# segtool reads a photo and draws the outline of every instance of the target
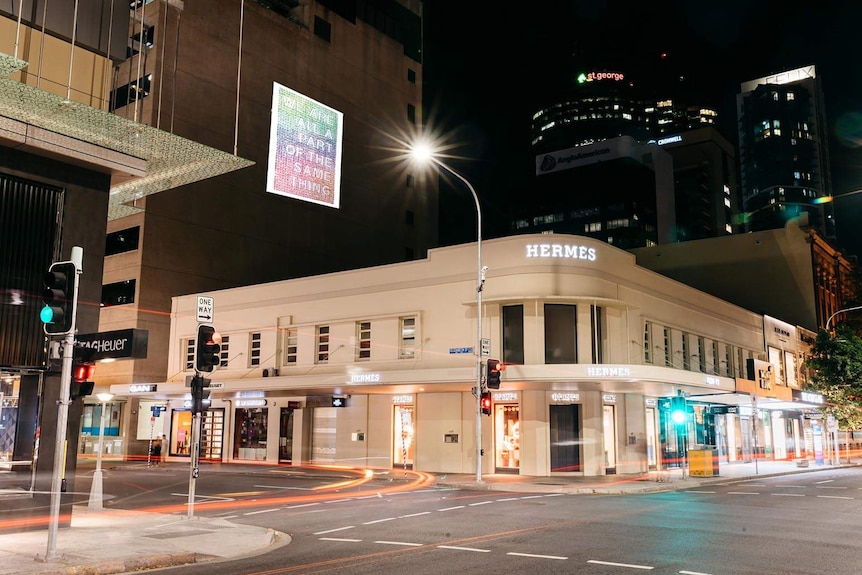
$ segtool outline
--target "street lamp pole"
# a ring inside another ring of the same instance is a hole
[[[477,280],[476,290],[477,320],[475,358],[476,356],[474,395],[476,399],[475,431],[476,435],[476,469],[475,478],[477,483],[482,481],[482,422],[481,399],[483,390],[482,379],[482,317],[483,301],[482,296],[485,279],[485,273],[487,269],[483,264],[482,257],[482,218],[479,198],[473,186],[465,177],[443,162],[435,158],[431,152],[427,150],[414,148],[413,155],[422,156],[454,176],[466,185],[473,197],[477,216]]]
[[[862,309],[862,306],[855,306],[849,308],[841,309],[832,314],[828,319],[825,325],[825,329],[828,331],[832,320],[834,317],[842,313],[859,310]]]
[[[97,451],[97,463],[93,478],[88,506],[90,509],[99,510],[103,508],[102,454],[104,437],[106,404],[113,398],[113,394],[107,393],[99,393],[97,396],[101,403],[101,408],[100,427]]]

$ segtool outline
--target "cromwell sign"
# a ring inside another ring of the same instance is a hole
[[[142,359],[147,357],[148,337],[148,330],[126,329],[92,334],[79,334],[76,338],[76,346],[93,350],[90,360],[113,359]]]

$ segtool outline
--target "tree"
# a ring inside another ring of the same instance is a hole
[[[850,429],[862,429],[862,340],[854,332],[851,327],[842,323],[837,326],[834,335],[824,329],[818,333],[809,358],[806,362],[806,367],[813,370],[808,389],[823,394],[826,405],[823,412],[834,414],[841,428]]]

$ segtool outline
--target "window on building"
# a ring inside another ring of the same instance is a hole
[[[184,352],[184,358],[185,370],[190,371],[195,369],[195,357],[196,337],[185,339]]]
[[[295,328],[289,328],[283,331],[284,344],[283,347],[283,365],[293,365],[297,364],[298,344],[298,330]]]
[[[689,346],[689,340],[690,334],[683,332],[681,342],[682,347],[683,365],[683,369],[687,370],[691,370],[691,358]]]
[[[315,16],[314,21],[314,35],[328,42],[331,42],[331,25],[329,22],[318,16]]]
[[[577,343],[576,330],[576,306],[565,304],[549,304],[545,303],[544,310],[545,364],[564,364],[577,363],[577,356],[576,347]]]
[[[412,69],[408,68],[407,72],[407,76],[408,82],[415,84],[416,82],[416,71]]]
[[[221,335],[220,355],[220,360],[219,367],[227,367],[228,365],[229,359],[230,335]]]
[[[101,303],[101,307],[109,307],[134,303],[135,299],[136,280],[134,279],[103,285],[102,290]]]
[[[408,103],[407,108],[407,117],[409,122],[415,124],[416,122],[416,109],[414,105]]]
[[[714,375],[719,375],[719,368],[718,364],[719,360],[719,346],[717,341],[713,340],[712,343],[712,358],[713,363],[711,373],[716,374]]]
[[[502,360],[504,364],[511,364],[524,365],[524,308],[522,304],[512,305],[502,306]]]
[[[665,366],[669,367],[673,367],[672,356],[672,351],[671,330],[667,327],[663,327],[663,336],[664,354]]]
[[[416,316],[410,316],[408,317],[401,317],[399,321],[400,325],[400,336],[399,359],[414,359],[416,352]]]
[[[261,363],[261,346],[262,344],[260,332],[250,333],[249,342],[249,367],[259,366]]]
[[[735,377],[735,373],[733,363],[733,346],[726,343],[725,348],[725,355],[724,362],[725,364],[724,375],[728,377]]]
[[[591,336],[592,348],[592,361],[595,365],[603,363],[603,315],[603,308],[599,306],[591,306],[591,318],[592,332]]]
[[[152,73],[130,83],[120,87],[112,91],[110,105],[112,111],[130,104],[149,95],[151,87]]]
[[[653,363],[652,346],[652,322],[644,322],[643,346],[644,354],[644,362],[648,364]]]
[[[698,352],[697,350],[699,361],[699,371],[703,373],[707,373],[706,354],[706,343],[704,337],[698,337]]]
[[[355,359],[358,361],[366,361],[371,359],[371,321],[363,321],[361,322],[356,322],[356,348]]]
[[[316,346],[317,352],[316,363],[327,363],[329,358],[330,350],[330,330],[329,326],[317,326],[316,331]]]
[[[139,226],[133,227],[106,234],[105,256],[109,256],[132,251],[137,250],[139,246],[140,230]]]

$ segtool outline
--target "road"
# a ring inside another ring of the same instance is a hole
[[[217,566],[220,574],[328,573],[375,574],[566,573],[608,575],[643,572],[692,575],[747,574],[818,574],[855,575],[862,571],[862,470],[842,469],[710,486],[681,492],[612,496],[510,493],[425,487],[398,492],[402,483],[384,475],[357,483],[355,475],[327,478],[202,473],[196,483],[194,513],[277,529],[292,536],[291,543],[268,553]],[[106,506],[135,509],[169,505],[188,506],[188,471],[150,470],[107,472],[105,482]],[[183,566],[183,574],[210,574],[213,565]]]

